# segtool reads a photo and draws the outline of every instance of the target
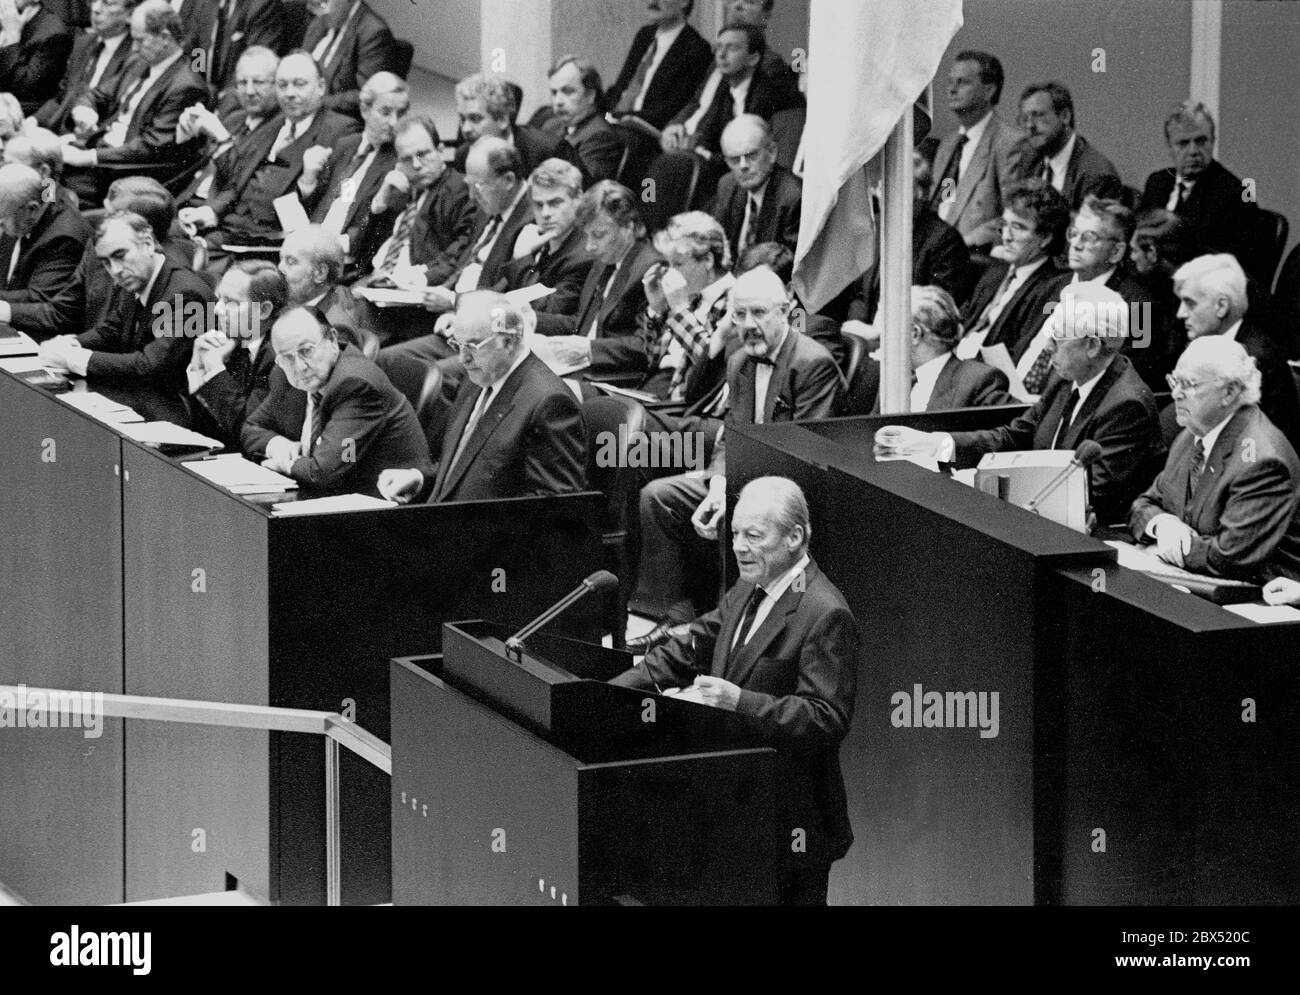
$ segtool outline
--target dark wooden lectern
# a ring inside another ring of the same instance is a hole
[[[393,902],[399,904],[772,904],[781,845],[773,813],[780,786],[780,762],[774,749],[755,745],[754,735],[740,716],[603,682],[631,664],[628,654],[558,637],[532,636],[519,663],[508,658],[503,645],[509,630],[478,621],[444,625],[443,655],[395,659],[391,666]]]

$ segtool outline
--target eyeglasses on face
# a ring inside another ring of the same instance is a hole
[[[1112,242],[1117,241],[1116,237],[1103,235],[1089,231],[1082,231],[1072,226],[1066,230],[1066,242],[1078,242],[1085,247],[1092,248],[1103,242]]]
[[[275,361],[281,368],[288,369],[299,363],[308,364],[316,355],[325,340],[319,340],[312,344],[302,346],[292,352],[278,352],[275,356]]]
[[[1199,381],[1191,381],[1184,377],[1174,374],[1166,374],[1165,378],[1172,392],[1186,394],[1190,394],[1204,384],[1220,382],[1218,377]]]
[[[398,163],[413,166],[418,166],[423,163],[428,161],[437,154],[437,149],[431,148],[396,157]]]
[[[458,352],[467,351],[472,355],[476,355],[490,343],[497,335],[491,334],[486,337],[477,341],[461,339],[453,335],[447,337],[447,344],[454,350]]]

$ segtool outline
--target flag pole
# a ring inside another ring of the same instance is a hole
[[[910,410],[911,377],[910,336],[911,323],[910,290],[912,282],[913,176],[913,110],[909,103],[900,117],[881,152],[882,179],[879,270],[881,292],[876,324],[882,329],[881,344],[880,411],[885,414],[905,413]]]

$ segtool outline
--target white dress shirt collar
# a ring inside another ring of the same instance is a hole
[[[1223,337],[1229,340],[1236,341],[1242,325],[1242,319],[1238,319],[1237,321],[1222,333]]]
[[[810,564],[810,556],[805,552],[796,563],[779,577],[769,586],[764,589],[764,598],[760,603],[748,632],[742,634],[737,626],[737,631],[733,637],[732,647],[742,640],[747,643],[770,614],[778,601],[791,586],[795,580]]]
[[[1077,133],[1072,132],[1068,140],[1058,153],[1047,160],[1052,170],[1052,185],[1059,191],[1063,188],[1068,164],[1077,140]]]
[[[962,126],[959,129],[961,133],[966,135],[968,140],[967,147],[974,148],[980,141],[983,135],[987,129],[993,116],[993,111],[991,108],[986,115],[969,128]]]
[[[924,411],[933,393],[939,375],[953,354],[948,352],[924,362],[915,368],[913,372],[916,379],[911,391],[911,411]]]
[[[147,306],[149,297],[162,269],[166,257],[161,253],[155,252],[154,257],[154,266],[150,278],[140,293],[136,295],[141,304]]]
[[[527,359],[530,354],[530,349],[524,348],[514,360],[505,372],[497,379],[483,389],[491,390],[494,393],[488,404],[495,402],[500,392],[500,388],[515,370]]]
[[[1211,453],[1218,438],[1227,424],[1235,413],[1235,410],[1228,413],[1220,422],[1208,431],[1203,436],[1195,437],[1201,440],[1203,448],[1204,456],[1207,461]]]
[[[754,76],[752,72],[740,82],[729,87],[733,100],[733,108],[732,113],[733,119],[745,113],[745,104]]]

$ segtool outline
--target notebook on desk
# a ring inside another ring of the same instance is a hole
[[[1116,549],[1120,566],[1135,570],[1162,582],[1174,586],[1221,605],[1256,602],[1262,600],[1262,589],[1260,585],[1248,582],[1199,574],[1179,568],[1160,559],[1148,550],[1123,541],[1108,540],[1107,544]]]

